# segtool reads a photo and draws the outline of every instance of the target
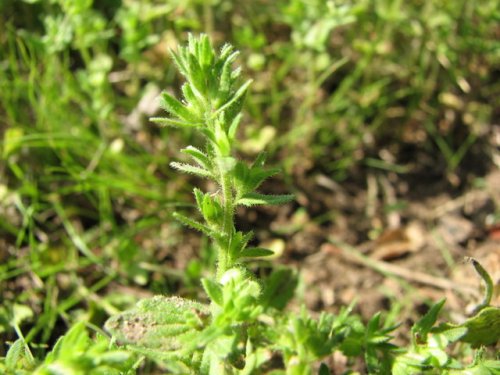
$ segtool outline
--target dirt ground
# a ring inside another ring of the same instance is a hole
[[[296,267],[301,271],[305,288],[304,299],[309,309],[334,311],[357,300],[357,310],[366,320],[378,311],[399,311],[398,316],[407,318],[399,330],[402,340],[408,339],[408,330],[412,323],[427,310],[426,302],[447,298],[446,309],[449,319],[458,322],[465,320],[467,316],[483,298],[483,284],[466,257],[473,257],[489,272],[496,286],[500,285],[500,226],[493,221],[500,202],[500,170],[493,166],[476,186],[459,191],[440,181],[434,184],[424,180],[421,185],[413,185],[410,190],[407,182],[389,174],[367,175],[366,185],[340,186],[320,173],[298,181],[297,199],[305,209],[294,214],[285,208],[280,209],[271,228],[278,232],[289,226],[287,238],[273,240],[284,247],[283,261]],[[500,305],[498,287],[492,305]],[[312,219],[308,212],[320,214],[321,221]],[[272,239],[266,239],[263,244],[272,243]]]

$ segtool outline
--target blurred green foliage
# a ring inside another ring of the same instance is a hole
[[[180,86],[167,50],[187,38],[187,32],[207,32],[217,43],[229,42],[242,52],[241,58],[250,69],[243,73],[254,80],[247,108],[244,140],[239,146],[242,155],[255,154],[267,146],[272,160],[294,177],[316,169],[339,181],[358,176],[368,167],[406,174],[424,171],[437,176],[465,176],[467,156],[482,163],[473,170],[478,173],[491,162],[487,143],[493,121],[499,115],[500,11],[497,1],[379,0],[342,1],[292,0],[241,2],[226,0],[106,0],[5,0],[0,2],[0,288],[5,315],[23,306],[31,312],[17,329],[0,318],[0,342],[15,342],[21,330],[38,357],[49,351],[64,326],[83,319],[100,325],[106,316],[135,303],[134,295],[115,291],[117,284],[138,290],[146,285],[157,292],[181,291],[188,296],[199,292],[198,280],[212,263],[209,245],[203,245],[199,257],[184,265],[175,259],[174,247],[190,254],[196,247],[182,241],[183,230],[170,218],[173,208],[189,199],[190,179],[174,176],[168,165],[173,154],[168,144],[186,143],[191,135],[158,130],[146,120],[159,109],[155,98],[161,89]],[[6,354],[7,345],[1,346],[0,355]]]

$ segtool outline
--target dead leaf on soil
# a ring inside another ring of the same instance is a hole
[[[371,257],[378,260],[388,260],[397,258],[407,254],[419,251],[426,244],[426,233],[424,227],[420,222],[414,221],[403,227],[395,229],[390,229],[383,232],[375,242]]]

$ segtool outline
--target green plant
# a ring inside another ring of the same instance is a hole
[[[101,326],[104,312],[109,315],[117,312],[113,295],[98,296],[113,279],[121,279],[120,284],[145,285],[154,273],[148,266],[154,263],[154,244],[148,248],[140,243],[152,233],[157,237],[168,217],[168,207],[178,200],[174,195],[166,194],[168,181],[164,174],[171,172],[156,169],[154,165],[167,165],[168,155],[148,152],[149,144],[137,142],[136,133],[123,125],[122,115],[132,112],[143,92],[132,95],[116,94],[119,83],[113,83],[110,77],[117,65],[125,66],[111,47],[119,42],[113,19],[100,8],[102,3],[83,0],[74,1],[45,0],[2,2],[1,22],[0,73],[5,79],[0,80],[0,248],[0,285],[2,308],[9,310],[20,304],[34,312],[17,331],[10,324],[0,328],[0,357],[22,332],[36,359],[44,357],[61,333],[60,329],[82,319],[78,311],[84,304],[88,313],[84,319]],[[158,292],[167,292],[170,285],[165,282],[168,267],[163,267],[163,276],[155,278]],[[34,275],[38,284],[20,286],[18,281],[30,274]],[[174,241],[181,225],[171,225],[168,231],[168,241]],[[127,216],[140,206],[141,215]],[[151,168],[137,169],[138,160]],[[183,278],[182,272],[177,272],[177,279]],[[141,127],[141,117],[134,124]],[[70,282],[59,283],[61,277]],[[98,297],[90,303],[89,296]]]
[[[5,359],[4,363],[0,363],[0,369],[4,375],[21,375],[30,374],[39,375],[68,374],[89,374],[96,375],[107,374],[112,375],[127,374],[133,372],[134,358],[130,352],[120,349],[110,343],[108,338],[100,334],[94,339],[90,338],[84,323],[77,323],[67,333],[58,340],[53,349],[39,366],[36,366],[35,361],[23,339],[19,338],[10,347]]]
[[[248,246],[253,234],[239,231],[234,226],[235,207],[286,203],[294,198],[290,195],[265,195],[256,191],[263,181],[279,171],[264,168],[265,156],[261,153],[250,166],[235,158],[233,152],[244,97],[250,81],[238,86],[239,70],[231,67],[238,53],[226,44],[217,56],[207,36],[197,39],[190,37],[188,45],[173,54],[175,62],[187,81],[183,86],[184,103],[166,93],[162,94],[161,105],[171,114],[172,118],[153,118],[154,122],[169,126],[194,128],[206,139],[204,151],[190,145],[181,151],[194,160],[195,164],[172,163],[173,168],[212,180],[219,186],[216,192],[203,192],[198,188],[193,189],[196,203],[203,219],[202,223],[180,213],[173,214],[180,222],[202,232],[212,239],[217,252],[217,270],[215,279],[206,278],[201,281],[211,301],[210,307],[178,298],[159,297],[139,303],[136,309],[110,319],[106,325],[122,342],[127,343],[134,349],[161,362],[172,370],[181,372],[188,370],[214,374],[242,372],[250,373],[268,361],[273,342],[283,342],[275,349],[287,351],[283,358],[295,369],[291,373],[302,373],[308,369],[311,361],[320,357],[342,340],[332,334],[331,323],[334,317],[326,314],[318,323],[307,316],[284,318],[274,312],[283,310],[292,295],[290,291],[295,284],[293,275],[285,271],[274,271],[264,284],[259,283],[243,264],[244,260],[272,255],[272,250]],[[289,332],[297,329],[304,333],[304,340],[296,341]],[[265,315],[274,321],[274,325],[265,324],[262,320]],[[324,338],[329,338],[329,344],[324,347]],[[152,321],[157,328],[151,331]],[[137,337],[133,332],[141,332]]]
[[[433,327],[444,302],[439,302],[413,327],[414,341],[409,349],[399,348],[390,343],[392,327],[383,326],[380,314],[375,315],[365,327],[360,318],[351,313],[352,307],[345,308],[337,315],[322,313],[316,320],[304,308],[298,313],[284,310],[297,283],[292,271],[277,268],[266,279],[258,280],[245,265],[244,261],[273,255],[271,250],[249,246],[253,233],[237,231],[234,221],[234,211],[239,206],[246,206],[287,203],[294,198],[290,195],[265,195],[256,191],[263,181],[279,171],[264,168],[264,154],[259,155],[250,166],[236,158],[233,151],[244,98],[251,81],[238,85],[240,70],[231,68],[237,54],[228,44],[222,47],[220,54],[216,54],[207,35],[196,38],[190,35],[188,44],[173,53],[173,59],[187,82],[181,87],[184,97],[182,101],[165,92],[161,95],[161,106],[172,116],[168,118],[156,117],[151,120],[162,125],[193,129],[205,139],[204,150],[190,145],[182,150],[195,164],[171,162],[173,168],[215,182],[217,188],[209,192],[193,189],[196,205],[203,220],[199,221],[180,213],[173,214],[182,223],[203,233],[212,240],[217,253],[217,268],[215,278],[202,278],[202,284],[211,304],[206,304],[177,297],[158,296],[140,301],[135,308],[112,317],[106,322],[106,329],[131,350],[152,359],[172,372],[215,375],[226,374],[260,374],[264,373],[298,375],[312,374],[317,361],[339,350],[349,358],[363,357],[369,373],[418,373],[427,371],[443,373],[467,373],[464,366],[449,357],[445,351],[449,343],[460,340],[479,345],[491,344],[499,334],[494,332],[488,341],[480,337],[485,328],[498,320],[499,309],[489,306],[491,295],[491,280],[484,280],[489,285],[486,299],[477,315],[460,326],[444,325]],[[489,362],[479,355],[474,365],[492,372],[498,367],[498,362]],[[329,373],[328,367],[323,363],[319,368],[320,374]]]

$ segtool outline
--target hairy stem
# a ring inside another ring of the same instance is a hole
[[[224,210],[223,215],[223,222],[222,231],[227,237],[225,242],[226,246],[219,249],[219,255],[217,271],[217,279],[219,280],[226,270],[232,267],[233,263],[230,252],[230,246],[234,230],[234,199],[232,189],[231,179],[227,172],[221,171],[221,182],[223,201],[223,206]]]

